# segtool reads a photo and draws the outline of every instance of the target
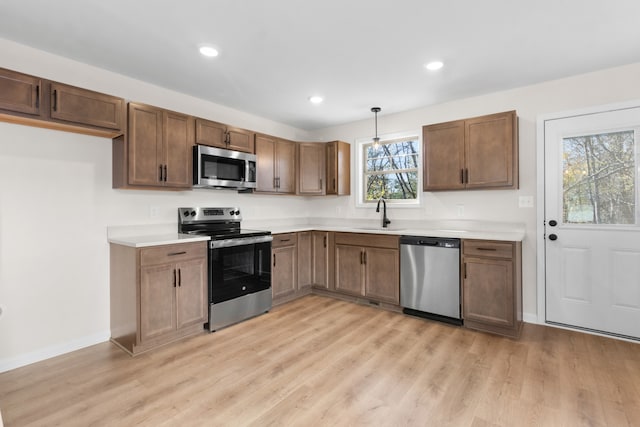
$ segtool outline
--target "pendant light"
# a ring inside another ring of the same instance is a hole
[[[375,115],[375,136],[373,139],[373,146],[375,149],[379,148],[380,143],[380,138],[378,137],[377,126],[377,113],[381,111],[381,107],[372,107],[371,110]]]

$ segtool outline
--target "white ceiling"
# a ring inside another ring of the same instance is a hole
[[[0,37],[14,41],[300,128],[310,130],[372,117],[371,106],[382,106],[381,115],[640,61],[640,1],[636,0],[385,0],[187,0],[183,1],[151,0],[0,0]],[[203,43],[214,44],[220,51],[219,57],[210,60],[199,55],[197,48]],[[434,58],[444,61],[445,67],[437,72],[427,71],[423,65]],[[326,100],[320,105],[309,104],[308,97],[319,93]]]

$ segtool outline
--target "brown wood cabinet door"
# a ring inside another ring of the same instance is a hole
[[[296,290],[297,276],[297,250],[296,246],[288,246],[272,249],[272,290],[274,299],[278,297],[286,295]]]
[[[306,232],[299,232],[297,236],[297,246],[298,284],[298,289],[312,285],[312,261],[313,263],[312,254],[312,234],[311,230]]]
[[[313,252],[312,271],[312,285],[318,287],[327,289],[329,286],[328,278],[329,278],[329,232],[313,231],[312,234],[312,248]]]
[[[326,195],[338,195],[338,181],[337,168],[338,164],[337,141],[333,141],[326,144]]]
[[[335,271],[336,275],[335,282],[335,290],[356,296],[360,296],[364,294],[363,285],[364,274],[363,270],[364,264],[364,247],[335,244]]]
[[[255,153],[255,134],[252,132],[247,130],[229,127],[227,127],[227,148],[233,150],[246,152],[251,153]]]
[[[503,327],[513,327],[515,323],[513,261],[487,258],[464,256],[465,276],[463,280],[463,316],[465,320],[480,322],[487,325],[493,325]]]
[[[36,77],[0,68],[0,110],[27,114],[37,116],[40,114],[40,104],[42,89],[42,80]]]
[[[153,266],[142,266],[140,269],[140,342],[144,342],[175,330],[176,328],[175,297],[176,289],[174,286],[174,279],[176,272],[173,264],[162,264]]]
[[[55,120],[60,120],[62,121],[108,129],[119,130],[123,128],[124,107],[125,107],[124,99],[84,89],[53,82],[51,82],[51,91],[50,117]]]
[[[296,190],[295,180],[296,151],[296,143],[291,141],[278,140],[276,146],[276,164],[277,192],[279,193],[294,194]]]
[[[326,144],[318,143],[298,143],[298,194],[303,195],[324,195],[326,180],[325,176],[326,170]]]
[[[517,182],[514,183],[514,166],[517,167],[517,159],[514,159],[515,141],[514,130],[516,126],[515,121],[515,112],[508,112],[465,120],[466,162],[467,173],[466,182],[467,188],[508,187],[517,188]]]
[[[189,116],[164,110],[163,115],[163,164],[164,185],[176,188],[190,188],[192,185],[192,148],[194,144],[193,129],[193,118]]]
[[[275,139],[266,136],[258,135],[256,138],[256,143],[255,148],[257,160],[256,171],[257,182],[256,185],[256,191],[261,192],[276,192],[275,169],[276,165],[275,163],[276,143]]]
[[[163,173],[160,169],[163,164],[163,149],[162,124],[163,110],[155,107],[139,104],[129,103],[128,110],[129,123],[128,134],[128,157],[129,184],[134,185],[159,186],[163,185],[162,180]]]
[[[395,304],[399,304],[399,251],[395,249],[373,248],[366,248],[365,257],[365,296],[376,300]]]
[[[326,153],[326,195],[350,195],[350,144],[340,141],[327,142]]]
[[[337,195],[350,195],[350,179],[351,171],[350,167],[351,149],[350,145],[346,142],[338,141],[337,144]]]
[[[196,143],[199,144],[221,148],[227,148],[226,137],[226,125],[208,120],[198,118],[195,120],[196,128]]]
[[[178,291],[176,295],[176,301],[177,327],[178,329],[196,324],[205,324],[207,317],[206,305],[207,301],[206,272],[207,270],[206,258],[202,258],[176,264],[178,272]]]
[[[465,158],[465,120],[437,124],[423,127],[423,191],[442,190],[453,190],[465,188],[464,180]]]

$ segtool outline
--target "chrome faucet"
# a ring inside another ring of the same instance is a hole
[[[379,213],[380,211],[380,202],[384,203],[383,204],[383,211],[382,228],[386,228],[389,223],[390,225],[391,221],[387,218],[386,209],[386,202],[384,198],[380,197],[377,204],[376,212]]]

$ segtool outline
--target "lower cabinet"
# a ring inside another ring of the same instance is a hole
[[[297,233],[285,233],[283,234],[277,234],[273,236],[272,247],[272,291],[274,300],[294,293],[297,288],[298,273],[297,258]]]
[[[358,297],[364,297],[374,301],[395,304],[399,304],[399,237],[388,235],[345,233],[335,233],[335,290],[347,294]]]
[[[298,278],[297,285],[298,289],[302,289],[309,288],[312,284],[312,255],[313,251],[312,244],[312,231],[297,232],[297,262]]]
[[[522,324],[521,242],[470,240],[463,240],[462,244],[463,264],[463,284],[462,288],[464,325],[469,328],[495,333],[515,338],[519,336]]]
[[[326,289],[333,289],[333,279],[334,265],[333,267],[334,255],[333,232],[321,231],[312,231],[312,259],[311,263],[312,277],[312,286],[317,288]]]
[[[110,244],[111,278],[111,339],[131,354],[135,354],[203,330],[203,325],[207,320],[207,290],[206,286],[207,268],[207,255],[206,242],[189,243],[138,248],[114,244]]]

